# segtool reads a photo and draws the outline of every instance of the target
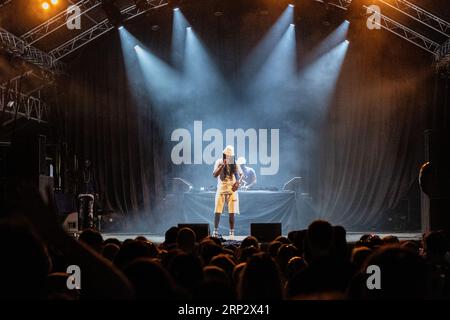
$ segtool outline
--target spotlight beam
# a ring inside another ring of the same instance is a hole
[[[161,107],[167,104],[174,103],[180,99],[178,92],[181,85],[180,76],[175,70],[142,45],[136,45],[133,50],[136,54],[144,81],[145,87],[149,97],[156,106]]]
[[[191,27],[185,28],[186,36],[185,54],[183,71],[185,79],[185,89],[197,95],[217,95],[217,91],[228,90],[226,84],[206,48]]]
[[[143,83],[143,77],[139,63],[133,48],[140,45],[140,41],[133,36],[126,28],[122,27],[118,29],[119,33],[122,52],[127,79],[131,93],[135,99],[137,103],[147,100],[145,97],[146,92]]]
[[[286,30],[294,21],[294,6],[288,6],[283,12],[276,22],[269,31],[264,37],[262,41],[252,52],[246,60],[244,64],[244,77],[251,77],[251,74],[260,68],[271,53],[273,48],[275,47],[277,43],[283,35]]]
[[[260,115],[267,118],[283,117],[290,108],[298,105],[299,93],[302,90],[291,90],[295,87],[297,80],[296,69],[297,58],[296,41],[296,31],[294,26],[290,26],[286,31],[264,64],[258,72],[247,89],[248,98],[259,107]]]
[[[172,34],[171,55],[171,61],[173,65],[177,68],[181,68],[182,66],[185,47],[186,35],[186,28],[190,25],[179,8],[175,8],[173,11]]]
[[[284,33],[282,37],[267,59],[267,60],[259,71],[253,83],[253,87],[258,93],[263,89],[272,90],[277,87],[284,87],[286,83],[291,81],[295,78],[296,62],[296,42],[295,27],[292,23],[289,28]]]
[[[298,76],[297,85],[302,88],[308,93],[308,97],[303,97],[308,100],[309,100],[312,107],[314,107],[319,114],[328,107],[335,90],[338,78],[348,49],[349,43],[346,39],[339,44],[321,56],[312,63],[302,70]]]
[[[346,40],[349,28],[350,22],[345,20],[317,46],[313,49],[311,53],[309,53],[305,59],[304,65],[307,65],[324,54],[325,54],[342,42]]]

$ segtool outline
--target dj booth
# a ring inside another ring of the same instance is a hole
[[[305,217],[301,211],[302,205],[294,191],[239,191],[240,214],[236,215],[235,228],[236,235],[250,235],[250,223],[281,223],[283,232],[285,234],[290,231],[300,229],[305,227]],[[186,223],[208,223],[212,229],[214,217],[215,192],[209,191],[196,193],[194,192],[188,192],[181,194],[183,207],[182,210],[183,217],[181,222]],[[229,231],[228,215],[225,208],[224,213],[221,219],[219,232],[225,234]]]

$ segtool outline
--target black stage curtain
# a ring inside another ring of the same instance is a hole
[[[430,56],[425,52],[382,30],[368,33],[363,24],[352,25],[349,36],[350,46],[327,118],[322,125],[321,134],[314,157],[315,165],[313,184],[313,193],[318,217],[358,230],[372,230],[386,223],[389,213],[396,209],[401,200],[406,199],[409,191],[418,185],[418,172],[424,158],[424,130],[430,123],[430,116],[434,107],[433,90],[434,76]],[[415,218],[419,220],[418,209]]]
[[[365,28],[365,23],[352,24],[349,35],[350,45],[327,117],[318,126],[319,138],[312,153],[310,173],[311,193],[317,216],[345,226],[368,229],[380,222],[386,211],[395,208],[414,184],[424,156],[423,131],[429,122],[428,116],[433,106],[431,57],[428,53],[382,30],[369,32]],[[164,144],[168,138],[162,136],[157,114],[152,106],[138,107],[127,87],[127,78],[117,33],[111,33],[80,52],[71,75],[72,79],[67,90],[65,131],[71,146],[78,154],[91,158],[98,172],[99,180],[104,192],[106,205],[121,212],[132,213],[143,211],[148,212],[163,196],[164,177],[169,169]],[[245,58],[244,48],[251,48],[260,39],[256,36],[253,43],[244,42],[250,39],[243,31],[236,41],[214,21],[214,14],[195,16],[196,29],[210,34],[203,38],[223,68],[231,73]],[[144,22],[145,28],[134,28],[152,39],[162,57],[169,57],[170,33],[163,30],[172,22],[161,14],[161,32],[151,34],[150,26],[156,20],[155,16]],[[307,50],[309,31],[298,32],[301,55]],[[268,29],[264,14],[259,16],[263,31]],[[228,47],[221,47],[225,38]],[[234,31],[239,25],[233,24]]]
[[[158,119],[151,105],[140,106],[131,94],[121,52],[120,41],[117,34],[110,34],[82,53],[74,63],[69,83],[66,90],[64,111],[65,117],[64,131],[71,153],[76,154],[81,167],[84,159],[90,159],[97,173],[102,206],[107,211],[113,211],[134,216],[138,213],[149,213],[163,195],[163,178],[166,168],[162,148],[163,140],[158,124]]]

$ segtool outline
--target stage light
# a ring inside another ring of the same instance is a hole
[[[179,10],[178,6],[177,8],[174,8],[173,11],[178,11]]]
[[[140,46],[139,45],[135,45],[134,48],[136,50],[140,49]]]
[[[47,2],[43,2],[41,5],[42,9],[47,10],[50,8],[50,4]]]
[[[290,27],[295,27],[295,24],[292,23],[291,22]]]
[[[289,4],[289,7],[293,8],[295,6],[293,4]]]
[[[51,4],[55,5],[58,4],[58,0],[51,0]]]
[[[123,25],[120,25],[118,28],[118,30],[122,30],[124,28]]]
[[[187,29],[185,30],[189,30],[189,32],[192,28],[193,27],[189,26],[185,28]]]
[[[119,8],[114,4],[116,0],[102,0],[102,7],[110,23],[119,28],[120,28],[123,21],[123,17],[121,12]]]

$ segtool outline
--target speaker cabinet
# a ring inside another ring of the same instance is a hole
[[[68,232],[77,232],[78,230],[78,212],[73,212],[66,215],[64,215],[62,224],[65,231],[66,230]]]
[[[209,224],[178,224],[178,227],[179,229],[187,227],[188,228],[192,229],[195,233],[197,242],[201,241],[203,238],[208,237],[210,233],[210,229]]]
[[[450,209],[450,169],[448,164],[450,161],[450,140],[447,133],[431,130],[425,130],[425,160],[430,162],[430,168],[428,174],[429,184],[433,188],[426,188],[433,190],[426,194],[422,193],[421,198],[422,220],[422,232],[427,232],[431,230],[436,230],[445,229],[450,230],[450,215],[448,214]],[[422,190],[425,191],[423,183],[421,184]]]
[[[46,168],[45,155],[46,137],[43,135],[22,135],[14,138],[9,151],[8,164],[8,173],[10,177],[30,178],[36,181],[39,175],[48,175]]]
[[[252,223],[251,226],[250,234],[258,239],[259,242],[270,242],[274,240],[279,236],[281,236],[282,232],[282,227],[281,223]]]

